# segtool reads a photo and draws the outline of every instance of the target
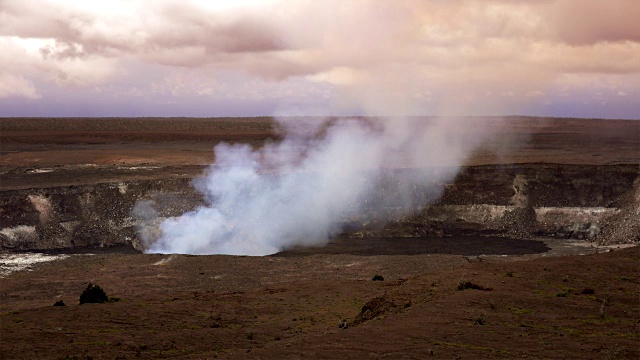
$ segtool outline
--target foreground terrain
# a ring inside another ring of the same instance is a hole
[[[141,255],[136,229],[146,225],[129,213],[136,202],[143,199],[157,205],[160,216],[175,216],[203,201],[190,184],[213,159],[212,147],[219,142],[243,142],[259,147],[282,136],[277,125],[269,118],[245,119],[0,119],[0,359],[244,358],[532,358],[637,359],[640,354],[640,249],[640,218],[640,127],[633,121],[521,118],[472,120],[484,127],[495,126],[495,140],[477,151],[436,202],[410,217],[367,227],[370,219],[348,219],[344,234],[322,248],[293,248],[268,257]],[[80,295],[89,283],[99,284],[113,300],[107,303],[78,305]],[[31,265],[20,271],[7,271],[9,264],[26,264],[35,251],[56,255],[58,260]],[[389,175],[389,187],[400,177],[422,169],[403,169],[400,163]],[[61,299],[67,306],[51,306]]]
[[[350,254],[287,252],[269,257],[147,255],[107,252],[77,255],[35,266],[32,271],[15,273],[3,279],[0,315],[2,330],[0,353],[6,359],[26,358],[81,359],[173,358],[197,359],[216,358],[469,358],[537,358],[638,359],[640,341],[639,264],[640,254],[637,247],[584,255],[545,256],[545,243],[523,243],[519,249],[539,255],[512,255],[508,257],[481,254],[505,251],[499,247],[518,248],[495,240],[482,247],[463,238],[451,239],[445,254],[436,254],[426,238],[424,247],[399,240]],[[79,295],[89,282],[98,284],[118,302],[78,305]],[[414,254],[375,255],[389,246],[414,250]],[[51,306],[60,299],[68,305],[63,307]],[[373,275],[381,275],[385,281],[372,281]]]

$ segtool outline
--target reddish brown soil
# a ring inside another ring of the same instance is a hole
[[[33,271],[14,273],[0,281],[0,359],[254,358],[523,358],[637,359],[640,355],[640,251],[637,247],[596,254],[597,249],[522,240],[497,239],[482,242],[469,238],[457,241],[421,239],[408,243],[387,243],[378,247],[343,238],[322,249],[296,249],[271,257],[147,255],[111,251],[72,256],[67,259],[35,266]],[[169,119],[117,120],[1,119],[0,128],[2,190],[140,178],[193,176],[213,159],[212,146],[221,141],[243,141],[259,146],[277,135],[269,119],[217,120]],[[493,144],[476,153],[468,164],[520,163],[533,162],[588,164],[640,163],[640,127],[633,121],[513,119]],[[89,282],[97,283],[119,302],[78,305],[79,295]],[[469,282],[491,290],[457,290],[459,283]],[[57,300],[64,300],[66,307],[52,307]],[[375,274],[383,275],[385,281],[371,281]],[[65,171],[41,172],[55,166]]]
[[[153,255],[102,253],[91,255],[75,255],[64,260],[36,266],[34,271],[17,273],[2,280],[0,353],[5,359],[64,358],[92,359],[161,358],[416,358],[529,358],[637,359],[640,354],[639,249],[631,248],[607,253],[578,256],[541,257],[537,256],[472,256],[429,254],[405,255],[360,255],[330,254],[260,257]],[[89,282],[100,284],[110,296],[120,298],[120,302],[78,305],[79,295]],[[469,282],[492,290],[458,289],[460,282]],[[385,281],[371,281],[374,274],[381,274]],[[64,300],[66,307],[52,307],[57,300]]]
[[[142,178],[160,178],[179,175],[192,176],[199,174],[205,166],[213,161],[213,147],[220,142],[243,142],[258,147],[266,142],[279,138],[278,126],[269,118],[230,119],[226,118],[206,119],[179,118],[175,119],[0,119],[0,173],[4,176],[0,189],[10,189],[81,184]],[[493,128],[496,135],[492,141],[472,155],[466,165],[543,162],[548,163],[602,165],[624,163],[640,163],[640,128],[637,121],[525,118],[514,117],[505,119],[468,119],[468,125],[480,128]],[[62,168],[66,171],[39,172]],[[415,122],[425,122],[430,120],[416,118]]]

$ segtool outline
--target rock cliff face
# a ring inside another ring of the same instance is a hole
[[[137,201],[144,199],[162,204],[158,216],[172,216],[188,210],[200,202],[199,196],[192,190],[189,179],[168,179],[166,180],[148,180],[97,184],[7,191],[0,192],[0,247],[4,250],[34,250],[116,246],[127,245],[140,249],[136,227],[140,220],[132,216],[132,210]]]
[[[502,167],[475,167],[465,169],[445,192],[440,201],[426,210],[426,220],[439,222],[444,232],[465,232],[474,231],[506,234],[518,237],[524,237],[533,235],[596,240],[609,243],[640,242],[640,232],[619,231],[615,229],[637,227],[640,219],[632,213],[637,212],[640,196],[634,196],[638,191],[640,168],[636,165],[592,166],[570,165],[531,164]]]
[[[393,201],[385,198],[384,186],[392,187],[398,179],[420,170],[398,170],[386,175],[382,191],[367,202],[376,206],[360,218],[345,219],[343,224],[346,234],[355,237],[382,236],[445,236],[450,234],[499,235],[519,237],[546,236],[594,240],[605,243],[640,243],[640,182],[638,165],[587,166],[582,165],[523,164],[519,165],[481,166],[464,168],[452,183],[443,185],[445,191],[436,198],[426,187],[413,189],[411,196],[418,200],[414,214],[398,217],[393,215]],[[179,215],[198,206],[203,200],[191,185],[191,179],[170,178],[163,180],[141,180],[46,188],[0,191],[0,251],[42,250],[113,246],[131,246],[142,251],[141,237],[154,237],[158,224],[163,218]]]

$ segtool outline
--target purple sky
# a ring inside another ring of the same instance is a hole
[[[640,0],[437,1],[292,1],[174,1],[0,0],[0,116],[222,116],[363,114],[368,115],[528,115],[640,119]]]

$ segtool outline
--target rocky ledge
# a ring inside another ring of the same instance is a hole
[[[413,188],[411,195],[416,202],[412,214],[394,215],[394,202],[384,198],[385,188],[392,188],[396,182],[416,171],[429,171],[424,169],[410,169],[394,170],[385,175],[381,192],[365,202],[372,205],[360,215],[345,219],[341,224],[347,237],[414,237],[460,235],[508,236],[517,238],[550,237],[591,240],[603,244],[626,243],[640,243],[640,172],[638,164],[598,166],[547,164],[517,164],[465,167],[449,184],[439,184],[444,192],[433,195],[433,185]],[[33,188],[0,191],[0,251],[52,250],[118,246],[129,246],[143,251],[141,235],[157,233],[159,222],[168,217],[179,215],[203,203],[202,197],[192,186],[192,177],[170,177],[165,178],[143,179],[64,186]]]

